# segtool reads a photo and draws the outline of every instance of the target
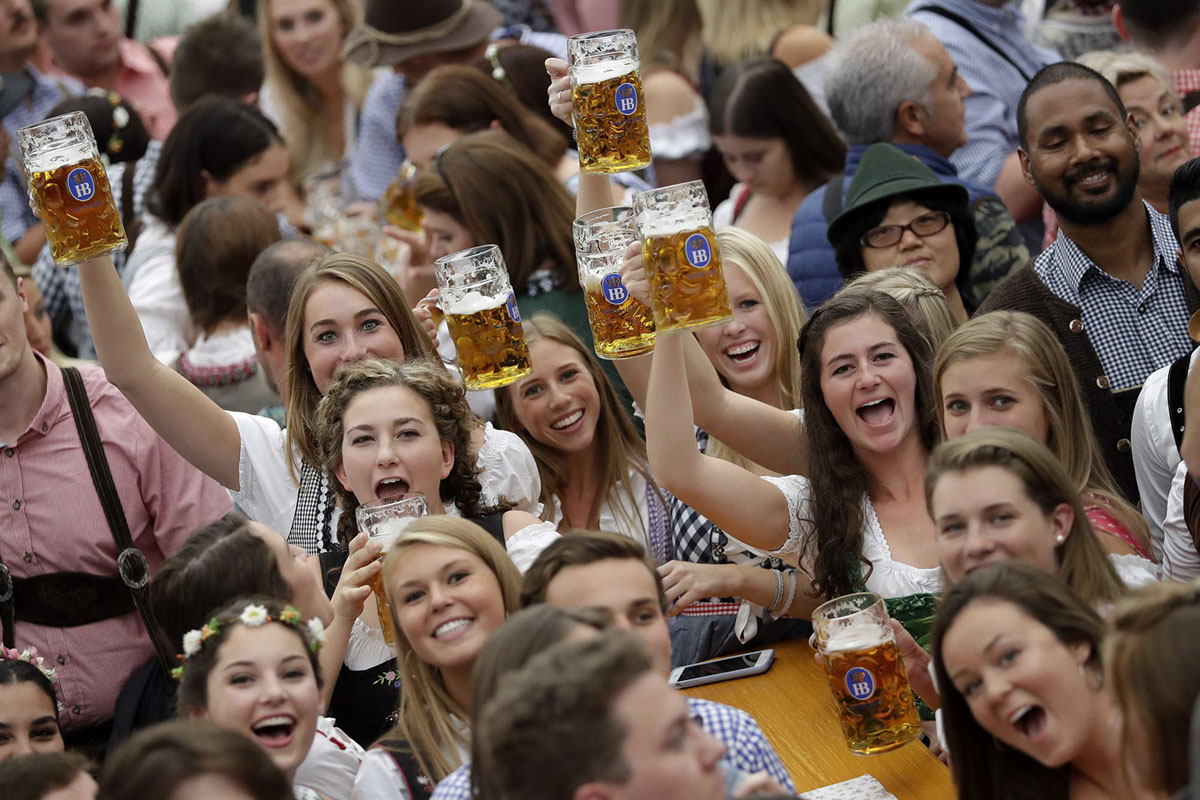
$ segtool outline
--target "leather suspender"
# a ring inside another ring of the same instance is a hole
[[[129,590],[152,644],[161,667],[169,674],[172,667],[171,650],[166,647],[148,602],[149,566],[144,556],[134,544],[101,442],[81,376],[76,368],[63,368],[62,373],[74,419],[95,488],[99,497],[118,552],[117,559],[118,573],[122,581]]]

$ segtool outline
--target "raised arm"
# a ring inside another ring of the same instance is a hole
[[[191,464],[234,492],[239,489],[240,435],[233,417],[172,369],[155,358],[149,348],[140,322],[110,258],[106,256],[79,265],[78,270],[85,308],[96,350],[107,377],[163,439]]]
[[[787,499],[780,489],[736,465],[701,454],[695,447],[692,408],[684,374],[683,347],[689,334],[670,332],[657,335],[647,396],[646,417],[647,448],[652,469],[659,484],[701,513],[732,536],[753,547],[768,551],[780,548],[788,539],[791,521]]]
[[[695,424],[756,464],[781,474],[807,475],[807,439],[804,427],[789,410],[777,408],[740,394],[726,387],[696,339],[690,335],[681,338],[688,390],[694,413]],[[651,356],[615,361],[619,373],[637,403],[645,409]],[[635,243],[628,248],[621,269],[622,279],[632,296],[648,304],[650,295],[641,254],[641,245]]]

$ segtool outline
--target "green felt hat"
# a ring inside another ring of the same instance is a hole
[[[828,226],[827,239],[836,246],[863,208],[879,201],[900,196],[911,197],[916,200],[923,196],[942,196],[951,201],[967,206],[969,202],[968,191],[961,184],[943,182],[931,169],[914,157],[890,144],[878,143],[870,146],[863,155],[847,190],[843,209]]]

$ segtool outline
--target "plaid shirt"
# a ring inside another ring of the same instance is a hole
[[[31,227],[40,224],[30,208],[24,172],[16,155],[16,133],[20,128],[42,121],[65,96],[81,93],[83,86],[71,78],[60,79],[43,74],[27,62],[23,70],[34,82],[28,97],[24,99],[3,118],[3,126],[12,139],[10,154],[6,155],[5,174],[0,184],[0,211],[3,236],[13,242],[17,242]]]
[[[75,345],[79,358],[95,359],[95,352],[83,305],[83,300],[76,267],[56,268],[48,245],[43,247],[32,269],[33,277],[44,297],[46,309],[57,332],[65,329],[66,338]],[[156,141],[151,141],[144,155],[134,163],[132,211],[136,217],[146,213],[146,195],[153,183],[162,144]],[[122,206],[123,179],[126,163],[111,165],[108,172],[114,202],[119,210]],[[123,272],[129,251],[114,253],[113,259],[119,274]],[[123,220],[127,226],[130,220]]]
[[[1034,270],[1043,283],[1057,296],[1080,308],[1084,328],[1104,370],[1110,388],[1114,391],[1140,386],[1152,372],[1191,351],[1191,342],[1186,328],[1189,316],[1176,256],[1178,247],[1167,217],[1145,204],[1154,250],[1154,262],[1140,289],[1127,281],[1112,277],[1098,267],[1061,230],[1056,241],[1035,260]]]
[[[1200,69],[1185,69],[1175,71],[1170,74],[1170,78],[1175,90],[1181,97],[1200,92]],[[1200,155],[1200,105],[1196,105],[1185,117],[1191,148],[1192,155]]]
[[[723,743],[727,747],[726,760],[729,765],[747,774],[765,771],[790,793],[796,791],[791,778],[771,744],[752,716],[739,708],[688,696],[687,703],[691,714],[706,732]],[[452,772],[436,786],[431,800],[470,800],[471,764],[467,762]]]

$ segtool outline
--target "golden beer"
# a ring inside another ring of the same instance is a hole
[[[126,248],[127,239],[104,166],[100,160],[90,123],[82,112],[72,112],[21,128],[17,133],[17,142],[21,153],[32,204],[41,215],[53,258],[59,266],[66,266]]]
[[[884,601],[878,594],[861,592],[836,598],[819,606],[812,614],[814,630],[832,693],[837,705],[843,734],[851,751],[863,755],[881,753],[903,745],[920,734],[921,724]]]
[[[65,266],[125,248],[127,239],[120,216],[112,196],[105,169],[97,158],[87,158],[77,163],[61,166],[53,170],[34,172],[30,175],[29,187],[35,206],[41,214],[52,256],[58,265]]]
[[[376,560],[381,563],[393,541],[416,519],[428,515],[429,511],[424,495],[420,493],[407,493],[396,497],[364,503],[354,510],[359,531],[366,531],[370,541],[381,545],[382,552]],[[388,646],[394,643],[394,632],[391,607],[381,570],[371,579],[370,584],[375,599],[383,637]]]
[[[630,295],[624,286],[618,273],[613,272],[598,278],[591,278],[585,284],[585,301],[597,355],[603,358],[614,359],[638,356],[652,351],[654,347],[655,324],[652,310]]]
[[[580,34],[570,37],[567,44],[569,74],[571,83],[573,111],[581,171],[595,173],[612,173],[642,168],[652,163],[644,94],[639,72],[639,61],[636,36],[632,30],[620,29]]]
[[[885,752],[908,742],[921,733],[921,722],[914,703],[914,698],[896,643],[890,640],[858,649],[831,652],[824,656],[827,675],[831,689],[839,707],[841,726],[850,751],[866,755]]]
[[[423,212],[416,199],[413,189],[413,182],[416,172],[415,166],[405,161],[396,177],[387,188],[380,202],[380,209],[387,222],[401,229],[418,233],[422,232]]]
[[[644,231],[643,262],[650,285],[657,331],[678,330],[702,327],[726,321],[732,318],[727,289],[721,268],[719,251],[713,230],[708,226],[662,235]]]
[[[371,580],[371,586],[377,605],[377,611],[381,625],[381,632],[386,643],[391,647],[394,643],[394,636],[391,607],[383,581],[382,572],[378,572]],[[382,554],[377,560],[383,562]]]
[[[643,168],[652,163],[642,84],[636,68],[631,71],[610,77],[574,84],[572,90],[573,106],[581,171],[593,173],[613,173]],[[579,74],[581,81],[612,71],[603,69],[581,68]]]
[[[507,297],[491,298],[471,292],[449,306],[443,305],[450,334],[457,350],[457,360],[467,387],[476,390],[491,389],[506,385],[526,376],[532,371],[530,358],[520,321],[519,311],[514,294],[510,293]]]

